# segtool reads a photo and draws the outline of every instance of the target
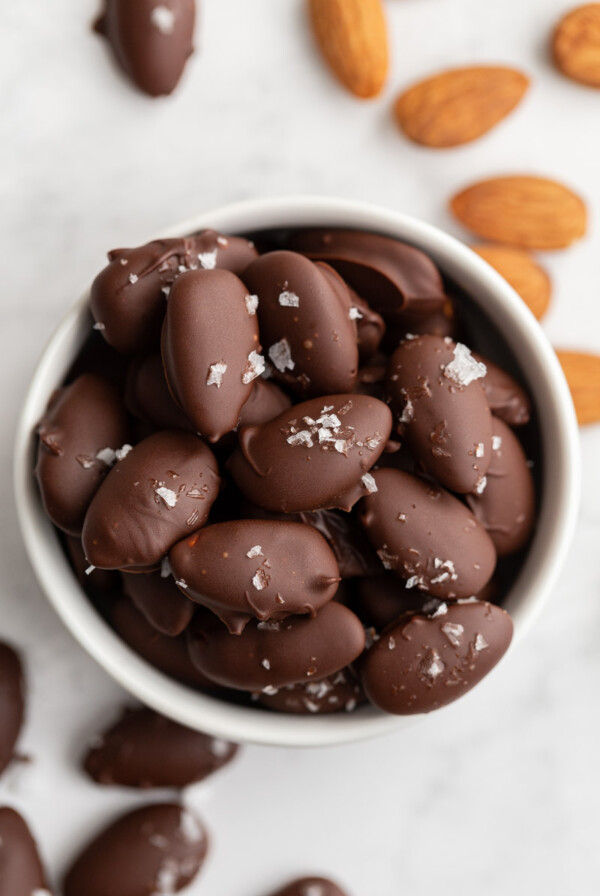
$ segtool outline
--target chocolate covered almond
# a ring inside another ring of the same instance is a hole
[[[487,482],[485,490],[479,495],[467,495],[468,506],[490,535],[499,557],[513,553],[524,546],[531,533],[535,517],[535,492],[533,480],[523,448],[511,429],[501,420],[494,417],[492,423],[493,430],[492,460],[486,476]]]
[[[107,827],[86,846],[76,859],[64,878],[64,896],[153,896],[158,893],[172,894],[180,891],[194,879],[201,868],[207,853],[208,837],[203,825],[190,810],[174,803],[148,805],[123,815]]]
[[[252,617],[263,621],[284,619],[293,614],[315,616],[318,610],[334,596],[340,577],[335,557],[325,539],[313,528],[300,523],[271,520],[236,520],[211,525],[176,544],[171,550],[169,557],[176,583],[186,596],[208,608],[224,622],[232,633],[240,633]]]
[[[407,588],[416,588],[440,599],[466,598],[478,593],[490,579],[494,571],[496,560],[496,552],[492,541],[482,525],[462,502],[448,492],[408,473],[391,469],[381,469],[372,474],[378,490],[365,498],[361,506],[361,517],[367,533],[385,567],[405,579]]]
[[[52,896],[46,880],[45,873],[35,840],[22,816],[11,807],[0,807],[0,896]]]
[[[188,645],[192,661],[202,673],[218,684],[241,690],[270,692],[285,685],[316,680],[335,674],[355,660],[364,649],[365,637],[363,626],[355,615],[340,603],[329,601],[314,618],[293,616],[281,621],[250,622],[239,636],[230,634],[218,619],[207,614],[197,618],[189,631]]]
[[[283,888],[272,894],[272,896],[347,896],[346,892],[341,890],[335,883],[328,879],[320,877],[303,877],[293,881]]]
[[[392,420],[390,409],[383,403],[367,395],[327,395],[296,405],[267,423],[242,429],[239,435],[239,444],[230,461],[231,473],[240,490],[253,503],[267,510],[278,512],[310,511],[334,508],[348,510],[373,487],[368,472],[380,456],[390,435]]]
[[[477,601],[461,604],[443,605],[445,612],[439,610],[432,615],[407,614],[387,629],[365,654],[361,662],[361,677],[364,689],[371,702],[387,712],[403,715],[429,712],[455,700],[475,686],[500,660],[508,648],[512,637],[513,625],[509,615],[502,609],[492,604]]]
[[[52,396],[45,413],[37,428],[39,443],[35,472],[46,512],[54,524],[67,533],[74,535],[80,534],[89,504],[119,452],[128,451],[129,427],[122,402],[114,387],[105,380],[93,374],[83,374],[69,385],[56,391]]]
[[[262,691],[258,696],[258,702],[269,709],[276,711],[310,715],[343,712],[352,712],[366,700],[361,686],[351,669],[344,669],[336,674],[323,679],[285,686],[274,693]]]
[[[170,574],[164,575],[162,570],[151,573],[124,573],[121,578],[124,593],[129,596],[133,603],[156,630],[170,637],[175,637],[183,632],[191,621],[195,609],[194,604],[179,590]]]
[[[273,366],[275,376],[302,393],[309,395],[352,392],[358,368],[358,353],[355,314],[347,287],[338,275],[326,265],[316,264],[299,254],[285,251],[276,251],[265,254],[252,263],[243,274],[244,281],[258,302],[257,309],[262,342],[267,356]]]
[[[520,426],[526,424],[531,416],[531,400],[521,385],[511,375],[488,359],[473,352],[474,359],[485,364],[486,373],[481,382],[491,410],[495,416],[511,426]]]
[[[23,723],[25,699],[23,671],[19,655],[12,647],[5,643],[0,642],[0,776],[14,757],[15,746]]]
[[[440,273],[430,258],[423,252],[398,240],[377,234],[361,231],[318,228],[298,231],[289,242],[291,248],[306,255],[310,258],[325,261],[337,270],[348,284],[376,311],[390,319],[403,311],[412,310],[418,313],[428,313],[438,310],[445,301],[444,289]]]
[[[109,264],[98,274],[91,287],[91,309],[98,329],[109,344],[123,354],[154,351],[158,346],[170,288],[178,276],[190,270],[219,268],[239,274],[257,255],[252,243],[240,237],[224,236],[213,230],[206,230],[196,236],[157,240],[138,247],[114,250],[108,253]]]
[[[141,91],[153,97],[170,94],[176,87],[183,73],[187,60],[192,53],[195,17],[195,0],[171,0],[167,3],[161,3],[156,0],[105,0],[104,12],[95,24],[95,30],[109,41],[117,62],[122,70]]]
[[[162,333],[162,355],[166,378],[171,393],[200,433],[214,443],[237,425],[242,406],[250,396],[253,382],[265,368],[264,358],[260,354],[257,316],[250,311],[248,291],[240,279],[230,272],[219,270],[205,270],[186,273],[177,280],[172,288]]]
[[[475,360],[466,346],[441,337],[425,335],[405,340],[393,354],[388,367],[387,390],[397,414],[408,446],[427,472],[448,489],[461,493],[468,493],[484,487],[484,478],[491,460],[491,413],[481,382],[486,373],[486,366]]]
[[[92,566],[110,569],[148,567],[159,564],[174,543],[204,524],[219,487],[218,467],[212,452],[198,437],[184,432],[162,431],[151,436],[141,442],[114,466],[93,499],[85,519],[82,539],[86,556]]]
[[[237,752],[237,745],[188,728],[162,716],[148,708],[126,709],[121,717],[95,741],[84,759],[85,772],[96,782],[103,785],[118,785],[136,788],[154,788],[158,787],[183,788],[204,779],[229,762]]]

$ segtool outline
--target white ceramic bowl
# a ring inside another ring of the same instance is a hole
[[[536,533],[524,565],[504,604],[514,619],[516,643],[531,625],[547,598],[565,558],[574,529],[580,489],[578,431],[570,395],[558,361],[541,328],[520,298],[490,266],[457,240],[430,225],[391,210],[359,202],[317,197],[287,197],[249,201],[204,213],[158,236],[180,236],[209,227],[232,233],[279,227],[330,226],[371,230],[402,239],[424,250],[438,266],[468,293],[510,345],[540,413],[543,465],[542,501]],[[89,331],[87,292],[66,316],[48,343],[30,386],[19,423],[15,449],[15,481],[17,506],[25,544],[41,586],[74,637],[122,686],[146,704],[184,724],[232,740],[284,746],[313,746],[337,744],[375,736],[414,722],[414,717],[394,717],[367,706],[354,713],[319,716],[296,716],[236,706],[193,691],[162,674],[131,651],[102,620],[78,584],[66,560],[53,527],[44,514],[32,473],[35,447],[33,432],[53,389],[59,385]]]

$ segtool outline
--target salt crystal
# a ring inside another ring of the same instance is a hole
[[[138,282],[138,278],[139,279],[137,275],[133,273],[129,275],[129,283],[133,285]]]
[[[102,331],[106,329],[105,324],[101,322],[98,322],[94,323],[93,328],[95,330]]]
[[[247,558],[253,558],[257,556],[263,556],[262,549],[261,545],[256,545],[251,548],[246,554]]]
[[[353,305],[349,310],[349,316],[351,320],[362,319],[364,316],[358,308]]]
[[[215,385],[220,388],[222,384],[224,375],[227,369],[227,364],[223,362],[217,362],[217,363],[210,365],[209,371],[206,382],[206,386]]]
[[[478,652],[484,649],[489,647],[489,645],[485,639],[479,632],[476,636],[474,643],[474,649]]]
[[[502,437],[493,435],[492,440],[492,448],[494,451],[498,451],[501,447],[502,443]]]
[[[175,507],[177,502],[178,498],[177,494],[172,490],[165,487],[160,487],[155,489],[155,493],[162,499],[167,507],[171,509]]]
[[[86,568],[85,573],[87,575],[89,575],[97,568],[93,565],[91,565]]]
[[[121,461],[128,455],[131,450],[133,450],[133,446],[127,443],[126,442],[123,446],[115,451],[115,456],[117,461]]]
[[[456,648],[460,646],[464,632],[464,628],[461,624],[448,622],[441,625],[441,630],[447,638],[450,644]]]
[[[170,35],[174,32],[175,24],[175,15],[174,11],[163,5],[158,5],[152,11],[150,17],[152,25],[161,33],[165,35]]]
[[[378,488],[374,478],[370,473],[367,473],[362,476],[361,481],[363,485],[369,494],[377,493]]]
[[[215,269],[217,260],[217,255],[218,249],[213,250],[208,252],[198,254],[198,260],[202,269],[209,270]]]
[[[435,649],[430,649],[419,665],[419,672],[424,676],[430,679],[434,680],[445,670],[445,665],[438,653]]]
[[[400,423],[409,423],[413,420],[414,416],[414,407],[410,399],[407,399],[403,410],[399,420]]]
[[[477,444],[475,452],[475,456],[478,458],[482,458],[484,455],[484,443],[481,443],[481,442]]]
[[[484,491],[487,485],[487,476],[481,476],[476,485],[474,490],[476,494],[481,495]]]
[[[269,685],[267,685],[262,689],[262,693],[268,696],[273,696],[277,694],[279,689],[273,686]]]
[[[177,579],[176,581],[175,579],[175,584],[181,589],[185,590],[189,587],[187,583],[184,579]]]
[[[247,295],[245,298],[245,302],[248,313],[251,316],[255,316],[257,308],[259,303],[259,299],[257,295]]]
[[[252,579],[252,584],[256,590],[260,591],[267,587],[270,581],[270,576],[266,573],[264,569],[259,568],[256,572]]]
[[[433,613],[430,614],[430,618],[436,618],[440,616],[448,614],[448,608],[446,603],[442,602],[436,608]],[[424,605],[423,610],[428,613],[429,603]]]
[[[298,295],[289,291],[285,290],[279,294],[279,304],[283,307],[299,307],[299,299]]]
[[[265,658],[261,660],[261,665],[268,671],[270,670],[271,666],[270,661]]]
[[[268,351],[269,357],[276,368],[281,372],[285,372],[286,369],[293,370],[295,367],[295,362],[292,360],[290,346],[287,340],[284,338],[271,346]]]
[[[485,376],[487,372],[487,368],[482,362],[478,362],[472,355],[470,350],[463,343],[457,343],[454,349],[454,359],[444,367],[444,376],[450,379],[458,385],[466,387],[477,379]]]
[[[388,649],[393,651],[396,647],[396,642],[393,636],[388,637]]]
[[[355,709],[357,705],[357,701],[356,700],[352,698],[346,702],[345,707],[346,712],[351,712]]]
[[[287,439],[287,443],[294,446],[299,445],[304,445],[307,447],[313,447],[313,443],[310,432],[308,430],[304,430],[289,436]]]
[[[221,235],[219,235],[216,239],[217,244],[223,247],[229,246],[228,245],[228,239]]]
[[[405,513],[399,513],[397,517],[397,520],[401,522],[406,522],[407,518],[407,514]]]
[[[242,382],[247,385],[251,382],[265,371],[265,361],[263,356],[253,350],[249,355],[244,372],[242,375]]]
[[[320,417],[317,419],[316,423],[322,427],[329,428],[335,430],[341,428],[341,422],[338,416],[334,414],[326,414],[322,413]]]
[[[107,447],[97,452],[96,458],[101,461],[108,466],[112,466],[116,459],[116,453],[112,448]]]
[[[416,575],[413,575],[406,580],[405,585],[406,589],[411,589],[416,586],[419,582],[420,577]]]
[[[164,556],[161,562],[161,578],[168,578],[172,573],[172,571],[169,560],[167,556]]]

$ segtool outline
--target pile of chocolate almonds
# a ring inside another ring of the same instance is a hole
[[[463,339],[469,330],[468,302],[421,251],[383,235],[345,230],[305,230],[256,237],[261,253],[249,239],[210,232],[113,252],[91,289],[92,332],[63,387],[53,395],[40,425],[37,476],[46,513],[63,533],[75,570],[99,609],[132,648],[169,675],[222,698],[259,703],[276,711],[317,713],[353,710],[366,700],[393,714],[423,713],[451,702],[475,685],[500,659],[511,641],[512,622],[500,604],[518,569],[535,519],[535,484],[516,430],[531,420],[530,402],[521,385],[501,366],[472,352]]]

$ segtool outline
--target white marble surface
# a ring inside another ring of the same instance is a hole
[[[55,878],[81,842],[113,814],[149,797],[92,787],[78,771],[77,759],[88,738],[124,699],[124,694],[73,642],[44,600],[29,568],[15,520],[11,483],[12,432],[29,377],[51,329],[100,266],[106,248],[136,242],[201,209],[245,197],[291,193],[327,193],[381,202],[461,233],[445,211],[446,198],[468,180],[507,171],[539,171],[565,180],[588,198],[591,214],[590,236],[571,250],[544,258],[555,279],[554,305],[544,326],[554,343],[600,351],[598,216],[600,212],[599,138],[600,94],[563,80],[547,63],[546,40],[565,0],[387,0],[394,59],[388,90],[380,100],[364,105],[342,92],[321,65],[306,28],[302,0],[204,0],[199,50],[172,100],[153,102],[131,90],[111,67],[104,45],[89,30],[97,0],[23,0],[0,4],[0,239],[4,256],[0,305],[2,404],[0,554],[0,631],[23,649],[29,684],[28,720],[19,746],[33,763],[12,768],[0,783],[0,799],[24,810],[39,838]],[[597,894],[600,710],[600,574],[597,559],[600,534],[600,428],[583,433],[584,491],[580,524],[567,567],[536,630],[488,681],[452,708],[398,736],[356,746],[312,752],[248,748],[233,767],[188,794],[213,831],[214,849],[192,896],[262,896],[292,874],[315,870],[336,875],[354,896],[431,896],[443,891],[468,896],[540,893],[550,896]],[[514,63],[530,71],[535,84],[519,110],[494,133],[466,148],[438,153],[416,148],[397,134],[389,112],[397,88],[439,67],[478,61]]]

